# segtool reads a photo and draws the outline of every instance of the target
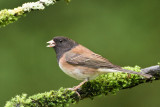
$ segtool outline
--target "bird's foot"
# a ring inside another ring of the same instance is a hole
[[[85,80],[78,85],[73,87],[74,88],[68,88],[69,90],[74,91],[75,91],[75,92],[81,100],[81,97],[79,93],[77,91],[80,87],[88,81],[88,79],[87,79]]]
[[[72,88],[68,88],[68,90],[74,91],[78,96],[80,100],[81,98],[81,97],[79,93],[80,92],[77,92],[78,89],[76,87],[76,86]]]

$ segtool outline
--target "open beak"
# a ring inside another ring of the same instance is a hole
[[[52,40],[51,39],[50,41],[46,42],[50,44],[46,46],[48,47],[54,47],[56,45],[54,41]]]

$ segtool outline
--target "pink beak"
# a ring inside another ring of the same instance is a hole
[[[50,41],[46,42],[50,44],[46,46],[48,47],[54,47],[56,45],[54,41],[52,40],[51,39]]]

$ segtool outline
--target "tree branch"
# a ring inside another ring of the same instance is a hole
[[[147,79],[141,76],[134,74],[120,73],[122,72],[114,73],[109,73],[98,76],[95,80],[92,80],[86,83],[79,89],[75,92],[70,90],[67,88],[61,88],[57,91],[52,90],[48,92],[38,94],[28,97],[27,98],[27,94],[23,94],[20,96],[18,96],[18,95],[6,103],[5,107],[46,107],[63,106],[61,107],[67,106],[71,103],[75,104],[77,102],[84,99],[85,98],[94,98],[95,96],[102,95],[102,94],[106,95],[109,93],[115,94],[118,91],[124,89],[131,88],[138,85],[142,83],[145,83],[160,79],[160,65],[155,65],[157,66],[153,66],[146,68],[142,69],[138,66],[132,67],[124,67],[124,68],[129,70],[133,70],[137,72],[141,72],[143,73],[150,74],[154,77],[153,78]],[[77,93],[78,92],[80,96],[79,97]]]
[[[23,5],[13,9],[5,9],[0,11],[0,28],[5,26],[16,21],[21,17],[25,15],[25,14],[35,10],[44,10],[46,6],[52,5],[56,3],[57,1],[61,1],[59,0],[40,0],[36,2],[32,2],[24,3]],[[70,2],[70,0],[66,0],[64,1]]]

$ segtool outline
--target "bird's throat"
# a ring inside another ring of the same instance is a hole
[[[75,45],[72,47],[66,48],[58,47],[54,46],[56,47],[53,47],[56,53],[57,60],[59,63],[59,59],[63,56],[64,53],[69,51],[77,46],[79,44]]]

